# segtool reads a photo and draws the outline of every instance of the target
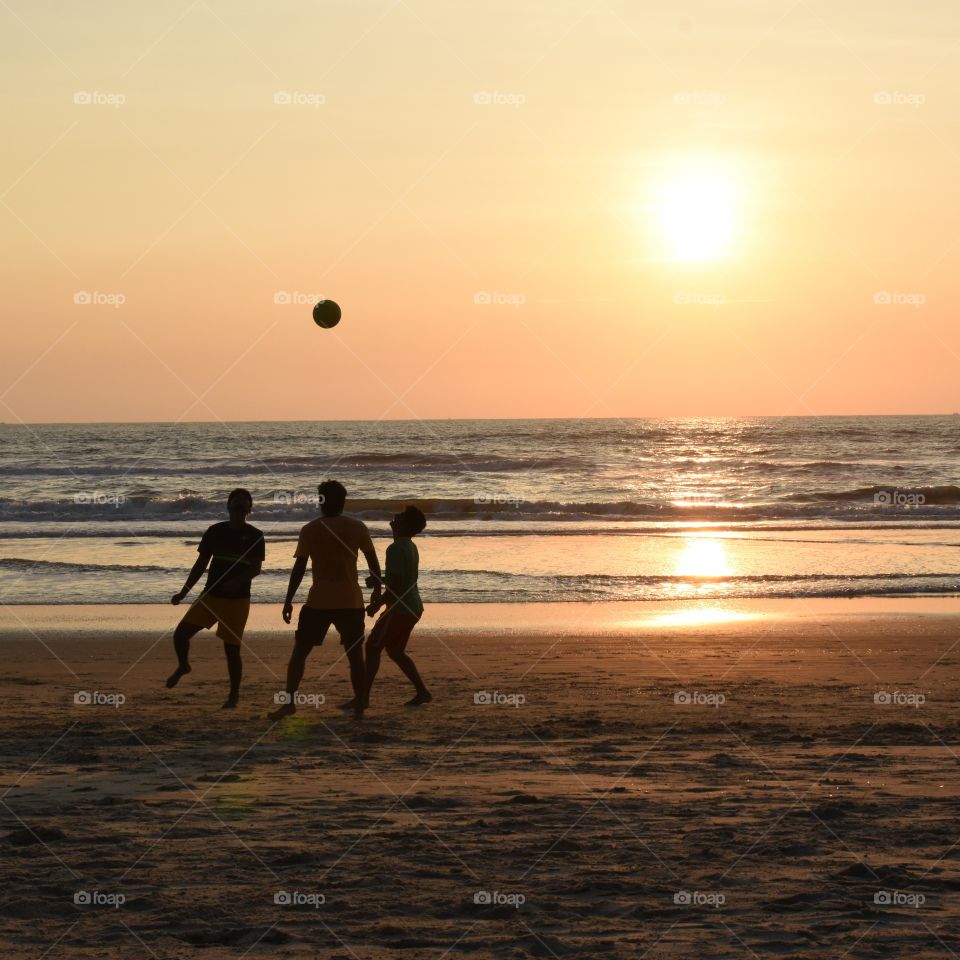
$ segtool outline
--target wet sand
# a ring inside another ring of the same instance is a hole
[[[248,639],[240,709],[221,712],[227,682],[219,642],[208,636],[194,641],[193,672],[172,692],[162,686],[173,664],[168,631],[134,632],[135,610],[82,623],[52,608],[3,614],[0,940],[6,957],[100,957],[481,958],[833,957],[950,956],[960,934],[960,722],[957,715],[960,623],[949,600],[923,607],[739,606],[721,615],[678,605],[645,605],[644,616],[575,604],[548,629],[516,630],[524,612],[503,607],[469,629],[452,630],[448,607],[416,632],[410,649],[437,699],[418,711],[402,707],[410,692],[395,666],[385,659],[368,716],[358,724],[335,708],[349,694],[346,666],[335,636],[313,654],[301,692],[313,701],[290,720],[267,721],[291,645],[290,630],[253,630]]]

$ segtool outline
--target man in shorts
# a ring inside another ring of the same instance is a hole
[[[216,635],[222,640],[229,674],[230,690],[224,709],[237,707],[242,673],[241,642],[249,613],[251,580],[260,574],[265,554],[264,537],[260,530],[247,523],[246,519],[253,507],[252,495],[246,489],[236,488],[228,497],[227,504],[230,520],[212,525],[204,534],[198,547],[198,557],[181,590],[171,598],[172,605],[179,605],[210,565],[206,585],[197,600],[192,604],[176,629],[173,640],[179,666],[166,681],[167,688],[174,688],[182,677],[192,671],[189,662],[190,639],[199,631],[217,625]]]
[[[345,487],[337,481],[326,481],[319,485],[321,515],[303,527],[300,533],[282,614],[284,622],[291,623],[294,598],[304,576],[308,560],[312,566],[312,584],[305,604],[300,611],[293,652],[288,665],[285,702],[269,716],[272,721],[296,713],[296,694],[303,676],[307,657],[314,647],[322,644],[331,624],[336,628],[349,661],[354,698],[349,703],[358,719],[362,716],[366,698],[366,675],[363,651],[365,624],[364,600],[358,580],[357,557],[360,552],[365,558],[373,581],[379,582],[381,569],[368,529],[359,519],[343,515],[347,494]],[[380,587],[374,587],[373,600],[379,599]]]
[[[390,523],[395,541],[386,550],[385,579],[386,592],[382,599],[374,600],[366,610],[371,617],[380,606],[385,604],[387,608],[373,627],[366,644],[367,699],[380,665],[381,653],[384,649],[415,687],[415,696],[405,704],[412,707],[429,703],[433,698],[422,679],[412,658],[405,652],[411,633],[423,614],[423,605],[418,588],[419,553],[413,539],[426,528],[426,519],[421,510],[411,505],[393,517]]]

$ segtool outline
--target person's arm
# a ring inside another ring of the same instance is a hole
[[[212,554],[201,552],[190,571],[182,588],[179,592],[173,595],[170,602],[174,605],[178,605],[186,596],[203,575],[206,570]]]
[[[370,576],[367,579],[368,585],[372,586],[375,593],[379,593],[381,588],[382,580],[382,574],[381,569],[375,548],[371,542],[368,547],[363,547],[362,552],[367,563]]]
[[[306,569],[309,557],[296,557],[295,562],[291,570],[286,598],[283,606],[282,615],[284,622],[289,624],[291,622],[293,610],[293,600],[302,582]]]
[[[370,575],[378,582],[382,582],[382,574],[381,569],[375,548],[371,545],[369,549],[362,551],[367,562]]]
[[[366,585],[372,588],[371,598],[366,610],[368,616],[374,616],[385,603],[382,592],[384,583],[383,577],[380,573],[378,560],[374,551],[372,555],[364,553],[372,573],[366,579]],[[375,564],[378,570],[373,574]],[[389,546],[387,552],[389,557]],[[389,558],[387,563],[389,568]]]

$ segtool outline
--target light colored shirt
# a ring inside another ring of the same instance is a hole
[[[364,607],[364,600],[358,580],[358,552],[374,550],[367,526],[358,519],[341,515],[334,517],[319,517],[302,527],[294,556],[298,558],[309,557],[312,567],[312,583],[306,603],[308,607],[323,609],[355,609]]]

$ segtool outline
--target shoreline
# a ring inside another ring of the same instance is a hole
[[[841,621],[853,618],[960,616],[960,603],[955,595],[930,597],[883,597],[709,600],[674,600],[529,603],[427,603],[424,618],[418,630],[439,635],[500,635],[627,636],[652,630],[691,627],[719,627],[734,623],[783,621],[825,618]],[[37,634],[56,636],[139,637],[170,633],[189,605],[186,601],[179,608],[168,604],[0,605],[0,641],[30,638]],[[294,634],[297,603],[293,624],[282,624],[279,603],[253,603],[244,640],[251,641],[255,636],[274,637]],[[374,622],[368,618],[366,622],[368,631]]]

